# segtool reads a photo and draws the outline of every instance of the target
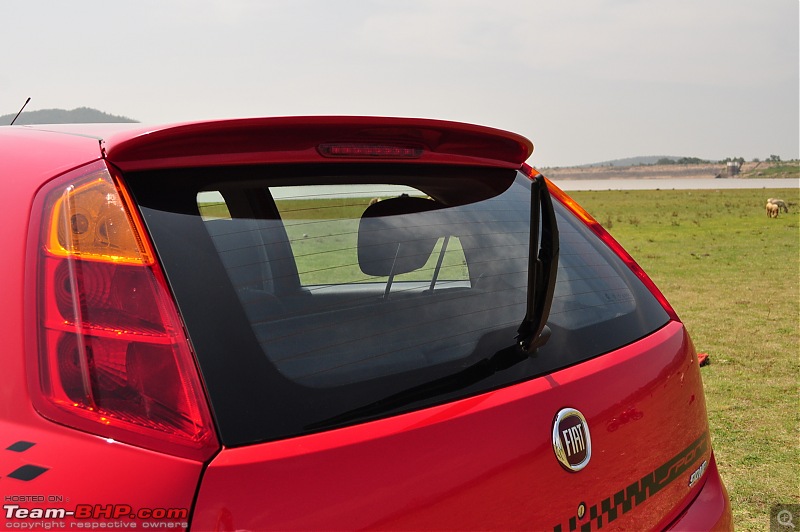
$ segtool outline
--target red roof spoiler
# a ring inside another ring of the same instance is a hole
[[[394,159],[386,149],[382,155],[351,149],[352,155],[332,158],[323,154],[320,145],[342,144],[346,145],[413,148],[414,158],[398,158],[407,162],[519,168],[533,151],[533,143],[520,135],[487,127],[447,121],[405,118],[324,116],[238,119],[189,123],[112,134],[103,141],[105,158],[124,170],[131,170],[272,163],[357,162]]]

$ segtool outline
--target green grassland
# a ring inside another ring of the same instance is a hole
[[[689,330],[698,351],[708,353],[712,364],[702,369],[711,429],[717,460],[733,503],[735,527],[740,530],[767,530],[771,505],[800,502],[799,464],[800,406],[798,399],[800,340],[800,200],[797,189],[774,190],[574,192],[570,194],[609,230],[645,269],[671,302]],[[789,211],[772,220],[766,216],[764,206],[768,197],[779,197],[790,203]]]

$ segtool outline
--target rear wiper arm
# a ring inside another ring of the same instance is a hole
[[[531,207],[526,314],[517,331],[516,342],[523,351],[532,352],[546,343],[551,333],[550,329],[546,324],[549,315],[555,288],[559,250],[559,239],[556,219],[552,201],[543,176],[539,174],[531,182]],[[539,232],[539,221],[541,217],[541,239]]]
[[[495,352],[492,356],[482,358],[456,372],[398,392],[363,406],[357,407],[341,414],[304,427],[309,430],[315,430],[361,419],[369,419],[377,415],[395,410],[428,398],[462,390],[530,358],[528,353],[522,351],[515,344]],[[482,344],[492,345],[499,341],[504,343],[509,331],[503,330],[489,333],[483,336],[474,352],[483,352]]]

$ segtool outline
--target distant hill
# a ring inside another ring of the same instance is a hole
[[[17,119],[14,125],[47,124],[92,123],[131,123],[139,121],[126,117],[113,115],[94,109],[86,107],[80,107],[72,110],[56,109],[47,109],[31,111],[23,111]],[[0,116],[0,125],[7,125],[11,123],[16,113]]]
[[[702,161],[696,158],[679,156],[672,156],[658,155],[656,156],[642,156],[619,159],[596,163],[581,165],[581,167],[623,167],[647,165],[653,165],[663,163],[666,159],[677,163],[708,162],[710,161]]]

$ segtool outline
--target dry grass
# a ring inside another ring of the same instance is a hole
[[[733,504],[735,525],[740,530],[763,530],[768,528],[770,507],[779,503],[800,503],[800,485],[798,480],[800,412],[798,396],[800,337],[800,216],[798,189],[778,190],[577,192],[570,194],[600,221],[612,220],[611,233],[628,249],[664,292],[686,324],[699,351],[710,353],[711,365],[702,370],[716,455]],[[763,207],[769,196],[782,198],[794,205],[777,219],[767,219]]]

